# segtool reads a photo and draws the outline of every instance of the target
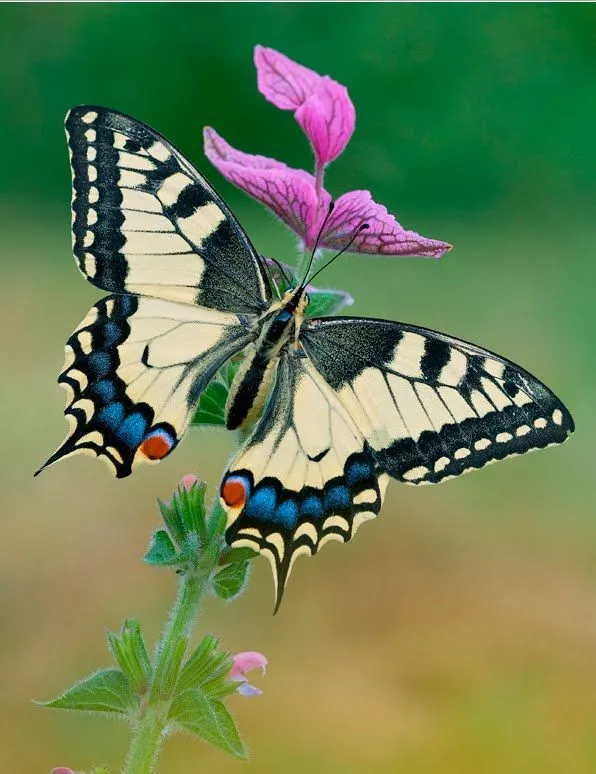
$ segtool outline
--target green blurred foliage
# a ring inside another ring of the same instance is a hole
[[[78,275],[71,257],[69,226],[70,179],[62,123],[67,108],[82,102],[113,106],[154,126],[187,154],[230,202],[261,252],[292,262],[296,242],[270,215],[222,180],[202,157],[202,126],[211,124],[236,147],[309,168],[310,151],[291,115],[274,109],[257,92],[251,51],[256,43],[271,46],[347,85],[357,110],[357,132],[344,154],[328,171],[327,185],[334,194],[366,187],[409,227],[456,245],[441,262],[345,256],[320,277],[322,286],[341,286],[355,297],[354,313],[407,320],[473,340],[516,360],[554,387],[573,412],[579,432],[565,447],[514,460],[440,487],[390,487],[383,516],[348,546],[326,548],[314,562],[298,562],[281,613],[272,620],[270,581],[265,563],[257,560],[248,590],[232,608],[210,601],[201,628],[219,634],[226,651],[256,649],[271,660],[263,697],[234,705],[259,772],[458,774],[590,774],[596,768],[596,531],[592,439],[596,432],[591,386],[596,378],[594,349],[596,154],[596,8],[590,4],[243,4],[0,4],[0,189],[2,302],[0,408],[3,426],[2,505],[3,521],[0,573],[3,763],[7,770],[46,771],[59,764],[82,768],[108,762],[115,772],[126,745],[125,731],[90,718],[69,718],[31,705],[106,663],[102,632],[134,614],[152,642],[173,594],[174,580],[139,561],[158,522],[155,498],[167,499],[181,475],[193,470],[215,486],[233,441],[215,428],[193,431],[171,459],[121,482],[111,479],[102,465],[85,458],[69,460],[32,481],[31,474],[63,436],[62,398],[55,383],[65,340],[99,294]],[[166,745],[163,770],[177,774],[195,767],[227,772],[238,767],[222,754],[181,738]]]

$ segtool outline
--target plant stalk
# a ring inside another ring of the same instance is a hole
[[[146,707],[138,723],[133,731],[133,735],[122,774],[150,774],[154,772],[167,722],[169,706],[182,663],[187,650],[193,625],[197,616],[200,601],[212,568],[203,567],[198,571],[186,573],[180,577],[177,595],[167,622],[161,635],[154,660],[152,684],[147,699]]]

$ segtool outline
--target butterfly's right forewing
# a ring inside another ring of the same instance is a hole
[[[73,176],[73,249],[80,269],[90,281],[99,287],[114,292],[127,292],[235,312],[258,312],[268,308],[270,293],[262,264],[246,235],[226,205],[208,183],[166,139],[144,124],[115,111],[93,106],[79,106],[67,113],[66,127]]]

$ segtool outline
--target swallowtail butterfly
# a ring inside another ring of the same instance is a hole
[[[266,556],[272,565],[278,606],[296,556],[316,554],[328,540],[348,541],[362,523],[378,515],[389,476],[408,484],[437,483],[503,458],[563,442],[575,427],[568,411],[551,391],[523,368],[478,346],[427,329],[391,321],[353,317],[308,318],[308,294],[301,285],[280,295],[268,280],[267,267],[224,202],[199,173],[168,141],[144,124],[113,110],[81,105],[68,112],[66,126],[73,174],[73,237],[75,261],[90,282],[111,293],[94,305],[66,344],[66,362],[58,380],[68,391],[69,436],[44,465],[81,452],[103,458],[118,477],[127,476],[140,463],[160,461],[174,450],[188,426],[201,393],[222,365],[241,350],[246,354],[229,393],[225,420],[230,430],[257,421],[223,477],[219,496],[228,515],[227,542],[232,546],[247,546]]]

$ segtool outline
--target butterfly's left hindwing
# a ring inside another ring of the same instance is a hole
[[[348,413],[308,359],[293,351],[282,357],[275,386],[265,411],[247,442],[233,460],[222,482],[220,492],[222,503],[228,514],[227,542],[231,545],[249,547],[265,555],[271,563],[276,587],[276,610],[280,603],[286,583],[296,557],[302,554],[313,555],[329,540],[348,541],[364,521],[374,518],[379,513],[387,479],[378,466],[365,440]]]
[[[114,292],[127,292],[236,312],[258,312],[268,308],[270,293],[262,263],[244,232],[224,202],[192,165],[163,137],[146,125],[118,112],[95,106],[79,106],[69,111],[65,123],[71,159],[73,188],[73,250],[81,271],[96,286]]]
[[[107,297],[96,304],[67,342],[65,364],[58,381],[69,393],[65,413],[71,427],[66,440],[43,467],[69,455],[80,453],[95,455],[106,461],[118,477],[126,476],[140,463],[160,460],[174,449],[187,426],[200,394],[218,368],[231,356],[246,345],[251,337],[244,319],[237,315],[168,301],[125,294]]]

